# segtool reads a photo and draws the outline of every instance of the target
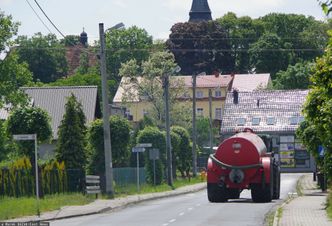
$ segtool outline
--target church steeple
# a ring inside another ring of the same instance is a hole
[[[207,0],[193,0],[191,9],[189,13],[190,19],[189,17],[189,22],[195,22],[212,20],[211,11],[209,7],[208,2]]]

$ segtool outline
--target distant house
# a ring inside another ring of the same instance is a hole
[[[273,149],[279,152],[283,171],[296,172],[313,171],[315,164],[313,159],[301,144],[301,143],[296,137],[295,133],[300,124],[304,119],[301,113],[302,107],[309,90],[272,90],[268,91],[261,90],[249,92],[238,92],[236,90],[227,94],[223,118],[222,117],[221,136],[224,138],[231,136],[237,131],[241,131],[245,128],[249,127],[259,134],[268,134],[272,136],[273,145]]]
[[[235,74],[234,77],[232,84],[232,88],[237,90],[238,91],[250,91],[266,89],[272,82],[270,75],[271,74],[265,73],[267,74]]]
[[[72,86],[68,87],[25,87],[21,88],[31,99],[32,105],[43,109],[47,111],[51,119],[51,125],[52,131],[53,141],[57,140],[58,136],[58,128],[60,125],[64,115],[65,111],[65,105],[69,96],[73,94],[82,105],[83,111],[86,117],[86,123],[88,124],[97,118],[101,118],[101,113],[97,91],[97,86]],[[45,157],[54,153],[55,147],[55,141],[50,144],[42,144],[40,147],[40,156]]]
[[[205,76],[197,76],[196,83],[196,106],[197,116],[205,117],[209,117],[209,89],[212,89],[212,118],[216,120],[221,120],[223,106],[227,91],[232,80],[232,75],[221,75],[217,77],[213,75],[207,75]],[[139,92],[135,86],[131,84],[129,78],[123,77],[119,87],[113,100],[113,103],[118,106],[126,106],[126,114],[135,122],[137,122],[143,118],[145,114],[148,114],[152,106],[149,102],[147,96],[140,96]],[[192,92],[193,88],[192,81],[192,76],[172,76],[171,80],[179,79],[183,83],[185,92],[179,101],[186,101],[192,99]],[[141,82],[143,78],[139,77],[137,81]],[[128,97],[124,94],[129,93],[133,94]],[[172,92],[172,87],[170,87],[170,92]],[[126,101],[123,99],[127,97]]]

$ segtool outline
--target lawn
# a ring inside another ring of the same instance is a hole
[[[26,197],[18,198],[4,197],[0,197],[0,220],[10,219],[25,216],[36,215],[37,211],[36,197]],[[60,207],[64,206],[75,205],[83,205],[92,202],[94,199],[90,196],[85,196],[80,193],[70,193],[66,194],[47,195],[42,199],[40,199],[40,211],[42,212],[60,209]]]
[[[0,221],[10,219],[26,216],[36,215],[37,211],[36,197],[24,197],[20,198],[0,197]],[[40,199],[40,212],[50,211],[59,209],[64,206],[83,205],[87,204],[95,200],[94,195],[85,196],[81,193],[69,193],[67,194],[63,194],[47,195],[42,199]],[[136,184],[127,185],[123,186],[115,185],[115,197],[122,197],[130,195],[139,194],[169,191],[173,189],[165,183],[160,185],[156,186],[146,184],[140,185],[140,190],[138,193]],[[199,183],[204,181],[201,177],[196,177],[189,180],[180,178],[176,179],[173,184],[174,189],[184,186]],[[101,196],[104,198],[107,196]]]

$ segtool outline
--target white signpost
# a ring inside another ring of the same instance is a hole
[[[13,134],[13,139],[16,140],[21,141],[34,140],[35,146],[35,173],[36,189],[37,213],[38,217],[40,215],[39,206],[39,187],[38,174],[37,151],[37,134],[15,134],[14,136]]]
[[[145,150],[145,148],[152,147],[152,144],[150,143],[141,143],[137,144],[134,148],[133,146],[132,151],[134,153],[136,153],[137,157],[137,190],[139,193],[140,188],[139,183],[139,154],[140,152],[144,152]]]

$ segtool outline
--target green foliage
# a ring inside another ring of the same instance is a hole
[[[65,76],[67,72],[67,62],[65,56],[65,49],[63,45],[61,45],[54,34],[51,34],[44,36],[40,33],[36,33],[32,38],[28,38],[25,36],[21,36],[15,41],[20,45],[16,50],[19,56],[20,62],[24,62],[28,63],[30,69],[33,73],[33,77],[34,81],[40,81],[46,83],[54,81],[59,78]]]
[[[65,38],[61,40],[60,41],[61,44],[67,47],[70,46],[75,46],[79,44],[80,44],[80,36],[76,35],[68,35],[66,36],[65,37]]]
[[[68,191],[67,176],[67,174],[65,170],[65,166],[64,162],[58,162],[54,160],[53,160],[48,163],[42,166],[41,169],[42,194],[48,194],[63,193],[67,191]]]
[[[156,127],[146,127],[146,128],[138,133],[137,142],[138,143],[152,143],[152,147],[154,148],[158,148],[160,153],[160,159],[155,161],[156,177],[156,185],[160,185],[162,183],[163,177],[163,170],[165,166],[164,163],[166,162],[165,147],[166,146],[165,139],[165,135]],[[154,182],[153,165],[153,161],[149,160],[149,153],[147,150],[145,153],[145,159],[146,157],[145,164],[147,175],[147,182],[151,184],[155,183]]]
[[[171,131],[179,136],[180,138],[179,148],[177,149],[173,149],[173,155],[175,156],[177,169],[179,170],[183,178],[186,174],[186,173],[190,171],[190,169],[192,161],[192,149],[190,145],[190,136],[188,132],[185,128],[178,126],[171,126]]]
[[[28,157],[23,157],[17,160],[10,163],[7,168],[3,169],[4,168],[0,169],[0,195],[4,195],[17,197],[22,196],[33,195],[34,191],[34,185],[33,181],[34,179],[32,171],[32,166]]]
[[[308,89],[310,84],[310,75],[313,67],[313,63],[307,62],[303,62],[305,63],[298,63],[293,66],[289,65],[286,71],[281,71],[277,72],[276,77],[276,78],[273,83],[274,83],[273,87],[276,89],[286,89],[284,90],[293,89]]]
[[[6,123],[7,123],[6,130],[7,128],[7,133],[11,136],[14,134],[37,134],[37,139],[39,143],[45,142],[49,140],[52,136],[52,132],[50,124],[50,119],[46,111],[40,108],[36,107],[24,107],[18,108],[13,110],[10,115]],[[21,141],[17,142],[20,149],[20,154],[28,156],[31,160],[34,159],[34,141]]]
[[[10,53],[4,60],[0,60],[0,96],[3,98],[0,98],[0,107],[2,107],[4,103],[10,103],[15,106],[20,104],[21,106],[26,104],[27,98],[23,93],[23,92],[19,90],[19,87],[26,85],[32,81],[32,75],[28,68],[28,65],[25,63],[19,63],[17,55],[14,53]]]
[[[11,46],[11,40],[10,40],[13,36],[17,34],[19,23],[13,22],[12,20],[12,16],[8,15],[10,16],[5,15],[4,12],[0,11],[0,29],[1,33],[0,38],[0,52],[2,52],[6,47]]]
[[[86,161],[86,136],[85,138],[86,131],[85,120],[86,122],[85,116],[83,112],[81,103],[79,103],[73,93],[68,99],[65,108],[65,113],[59,127],[57,145],[56,153],[56,157],[58,161],[64,161],[67,168],[70,169],[84,169]]]
[[[149,57],[149,53],[150,49],[153,45],[152,38],[146,31],[135,26],[125,29],[110,29],[106,31],[106,53],[107,69],[110,76],[110,80],[114,80],[116,83],[120,83],[120,77],[118,76],[121,63],[129,61],[134,59],[140,64]],[[117,89],[112,89],[111,92],[113,96]]]
[[[114,167],[122,167],[128,165],[130,155],[130,151],[128,147],[130,139],[130,129],[129,120],[125,119],[118,116],[111,116],[109,121],[110,125],[111,134],[112,162]],[[90,152],[88,168],[88,173],[99,174],[104,174],[105,170],[105,155],[104,151],[103,120],[98,119],[93,122],[89,128],[88,133],[88,139]]]
[[[325,157],[327,165],[327,171],[331,179],[332,175],[332,101],[332,72],[332,40],[331,40],[325,51],[324,55],[316,60],[316,64],[313,71],[313,75],[311,76],[312,88],[305,103],[304,108],[305,123],[302,124],[298,132],[303,141],[311,152],[317,159],[317,154],[313,154],[317,151],[317,145],[322,145],[326,151]],[[322,161],[318,161],[319,166]]]
[[[5,147],[6,139],[5,129],[3,124],[4,124],[2,120],[0,120],[0,162],[5,159],[5,157],[7,154],[7,148]]]
[[[129,61],[121,66],[119,75],[126,77],[123,83],[124,93],[122,101],[129,107],[132,101],[137,96],[136,89],[138,92],[139,98],[152,104],[145,109],[148,113],[148,114],[158,126],[163,127],[165,119],[165,109],[162,84],[165,76],[170,76],[174,74],[174,70],[177,66],[173,54],[169,52],[154,52],[148,60],[143,62],[141,66],[134,60]],[[184,81],[177,79],[170,79],[170,94],[169,98],[170,104],[170,111],[171,115],[182,116],[178,118],[184,119],[188,114],[187,107],[182,105],[179,107],[180,102],[175,101],[184,94]]]
[[[251,44],[255,43],[257,41],[257,37],[261,36],[264,30],[263,25],[260,21],[253,19],[247,16],[237,17],[235,13],[230,12],[219,18],[215,21],[220,24],[223,29],[224,27],[226,34],[227,32],[227,37],[230,37],[231,54],[235,61],[235,71],[238,73],[248,73],[251,69],[249,60],[250,58],[248,50]]]
[[[184,23],[178,23],[172,26],[171,31],[167,45],[168,49],[174,54],[176,61],[182,69],[181,74],[190,74],[199,73],[203,71],[210,75],[215,71],[221,71],[224,73],[228,73],[234,71],[235,63],[234,59],[231,55],[230,51],[231,47],[229,40],[227,38],[227,34],[221,25],[213,20],[208,22],[192,23],[188,22]]]

